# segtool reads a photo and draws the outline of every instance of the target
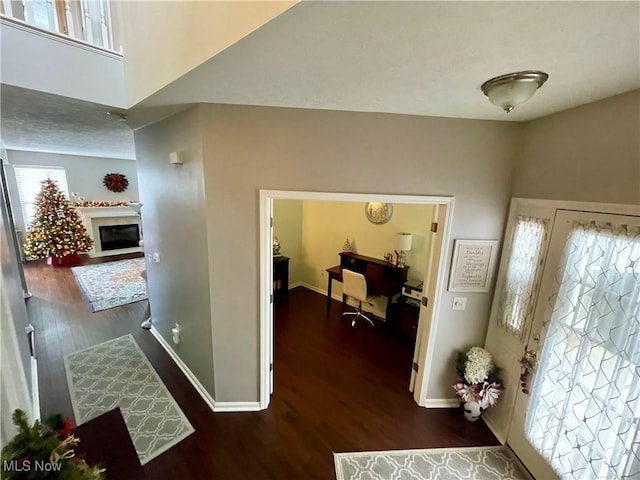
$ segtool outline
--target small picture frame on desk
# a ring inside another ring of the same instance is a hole
[[[493,276],[498,244],[497,240],[455,240],[448,290],[452,292],[488,292],[490,288]]]

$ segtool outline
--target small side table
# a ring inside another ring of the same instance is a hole
[[[289,272],[289,257],[279,255],[273,257],[273,290],[274,302],[285,300],[288,298]]]
[[[411,343],[415,343],[419,318],[420,309],[419,305],[416,305],[410,301],[407,301],[405,297],[400,297],[397,302],[391,304],[391,320],[388,325],[390,333],[394,334],[400,339]]]

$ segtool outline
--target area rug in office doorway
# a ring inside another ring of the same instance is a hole
[[[140,276],[145,267],[144,257],[124,260],[76,267],[71,268],[80,290],[89,303],[93,312],[99,311],[147,299],[146,281]]]
[[[527,480],[529,476],[523,473],[503,446],[491,447],[444,448],[436,449],[404,450],[369,452],[334,453],[334,458],[337,480],[424,480],[441,479],[456,480],[460,479],[481,480]]]
[[[79,425],[119,406],[140,460],[143,465],[178,443],[192,433],[194,429],[161,380],[144,354],[130,334],[65,356],[64,361],[74,414]]]

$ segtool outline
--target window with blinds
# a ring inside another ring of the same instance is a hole
[[[55,181],[62,193],[69,197],[68,192],[68,187],[64,168],[60,167],[20,166],[14,166],[14,170],[15,174],[22,213],[25,227],[28,228],[32,221],[35,214],[35,199],[41,188],[41,181],[50,178]]]

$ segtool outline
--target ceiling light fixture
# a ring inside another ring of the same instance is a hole
[[[541,71],[523,71],[502,75],[491,79],[483,83],[481,87],[482,91],[489,99],[491,103],[502,108],[507,113],[511,112],[514,107],[525,102],[532,97],[536,90],[542,86],[550,76],[546,73]]]

